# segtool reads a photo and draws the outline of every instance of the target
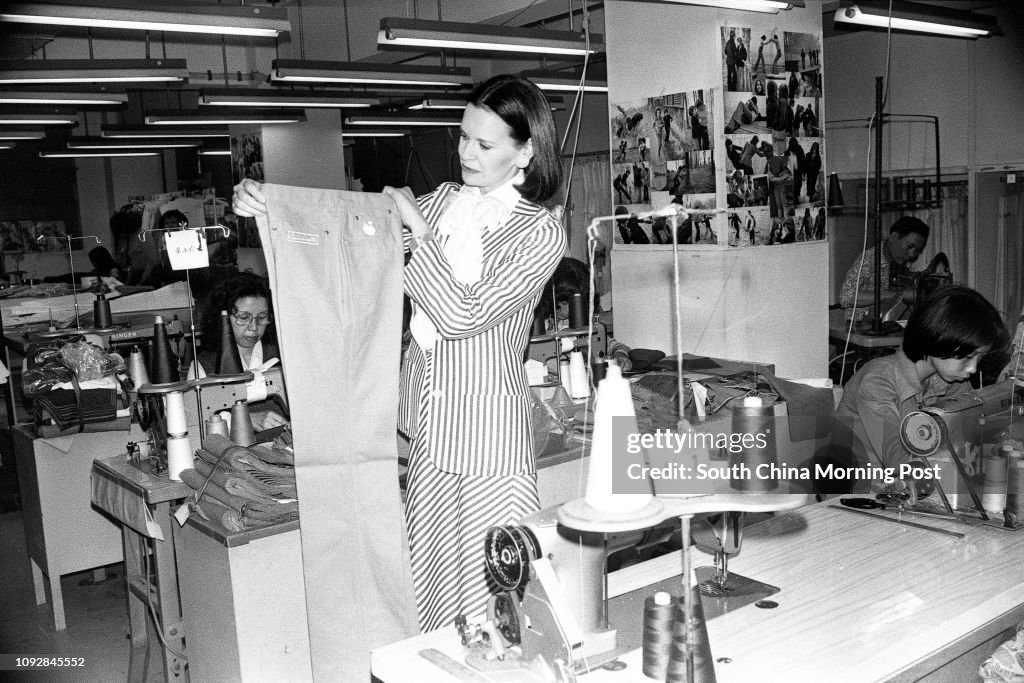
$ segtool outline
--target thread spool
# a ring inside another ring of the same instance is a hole
[[[1013,514],[1020,516],[1024,503],[1024,459],[1020,450],[1011,450],[1008,457],[1007,496],[1006,509]]]
[[[584,399],[589,397],[590,393],[590,381],[587,372],[587,368],[581,351],[573,351],[570,355],[570,365],[569,370],[571,387],[570,394],[573,399]]]
[[[1001,514],[1007,505],[1009,455],[1013,448],[1009,445],[1004,445],[998,449],[993,449],[983,457],[983,473],[982,506],[987,513]]]
[[[168,470],[169,478],[174,481],[181,481],[181,472],[194,466],[194,452],[192,448],[190,440],[186,434],[182,436],[170,436],[167,440],[167,450]]]
[[[629,382],[622,377],[621,370],[615,362],[609,362],[607,375],[598,387],[594,413],[594,427],[585,501],[589,506],[597,510],[614,514],[623,514],[637,512],[652,502],[653,494],[649,489],[643,493],[613,493],[615,432],[621,437],[625,434],[638,434],[636,419]],[[620,438],[620,446],[626,442]]]
[[[572,397],[572,384],[570,362],[568,359],[559,359],[559,379],[562,386],[568,395]]]
[[[206,435],[208,436],[216,434],[230,439],[230,431],[227,423],[220,414],[214,413],[206,422]]]
[[[220,335],[218,351],[215,367],[215,373],[219,375],[240,374],[245,370],[237,347],[237,343],[234,336],[230,318],[227,311],[222,310],[220,320]]]
[[[113,326],[112,316],[109,299],[108,301],[103,293],[98,293],[94,302],[94,324],[97,329],[107,329]]]
[[[570,299],[569,304],[569,327],[574,329],[583,328],[588,326],[587,309],[584,298],[582,293],[574,293]]]
[[[667,673],[673,634],[674,614],[674,606],[672,598],[667,592],[659,591],[652,596],[648,596],[645,600],[643,616],[642,655],[643,675],[656,680],[664,681]]]
[[[597,362],[591,364],[591,374],[593,385],[596,388],[601,380],[603,380],[607,373],[608,363],[602,359]]]
[[[742,447],[736,452],[730,451],[730,468],[738,466],[745,476],[730,477],[730,487],[735,490],[747,492],[766,492],[775,490],[779,484],[774,477],[764,476],[756,476],[772,470],[765,468],[757,469],[762,465],[775,466],[777,462],[774,422],[774,412],[771,406],[765,406],[759,397],[744,397],[742,405],[732,407],[732,434],[744,436],[741,440],[734,436]],[[759,443],[765,444],[760,448]]]
[[[135,387],[137,387],[149,384],[149,379],[144,355],[138,346],[133,346],[129,356],[128,365],[128,373],[132,380]]]
[[[152,349],[150,375],[154,384],[170,383],[180,381],[180,371],[178,365],[178,359],[172,350],[163,319],[159,315],[154,318],[154,333],[152,343]]]
[[[184,403],[184,393],[177,390],[164,394],[164,405],[167,433],[173,436],[187,434],[188,430],[187,420]]]
[[[674,615],[673,636],[670,648],[670,655],[665,679],[666,683],[717,683],[700,593],[697,588],[691,588],[693,610],[692,626],[693,668],[693,680],[689,679],[686,669],[686,646],[687,633],[683,603],[681,598],[676,601]]]
[[[242,400],[238,400],[233,405],[231,409],[230,437],[231,441],[238,445],[247,447],[255,443],[255,435],[248,408],[246,401]]]
[[[542,336],[546,334],[546,320],[542,315],[536,314],[533,321],[531,333],[532,337]]]

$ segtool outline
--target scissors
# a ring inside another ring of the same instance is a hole
[[[841,505],[848,507],[860,509],[887,509],[888,504],[874,499],[863,497],[855,497],[851,498],[844,498],[839,501]]]

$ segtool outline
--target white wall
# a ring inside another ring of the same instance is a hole
[[[660,349],[672,354],[676,349],[674,311],[677,305],[682,318],[681,350],[731,359],[774,363],[780,377],[822,377],[827,375],[828,243],[813,243],[737,249],[699,247],[686,249],[680,261],[682,281],[677,304],[673,291],[671,247],[616,245],[611,254],[615,337],[632,346]],[[693,6],[612,1],[605,5],[605,29],[608,48],[610,102],[630,101],[657,95],[722,86],[719,27],[724,24],[764,25],[761,15]],[[807,8],[781,12],[769,20],[782,31],[821,32],[821,2],[807,0]],[[724,165],[724,141],[715,138],[715,159]],[[722,97],[715,98],[715,125],[723,121]],[[719,205],[724,207],[724,195],[720,192]]]

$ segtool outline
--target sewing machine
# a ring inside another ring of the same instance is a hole
[[[882,322],[894,322],[907,319],[915,306],[920,305],[936,289],[944,285],[953,284],[953,277],[949,270],[949,260],[943,252],[939,252],[923,271],[894,274],[893,281],[894,288],[901,290],[901,296],[883,313]]]
[[[287,407],[287,399],[282,370],[278,365],[262,372],[248,371],[239,375],[223,376],[212,375],[198,380],[189,380],[167,385],[144,385],[138,389],[138,399],[135,404],[136,415],[141,426],[146,430],[148,438],[146,442],[134,445],[137,458],[148,454],[155,462],[158,472],[166,470],[167,462],[166,444],[168,435],[163,395],[176,391],[182,392],[189,433],[199,439],[203,433],[206,420],[216,413],[230,409],[237,400],[244,400],[249,404],[270,400],[278,400],[282,406]]]
[[[969,393],[948,398],[909,414],[901,421],[900,434],[903,445],[912,455],[925,461],[932,459],[939,472],[935,487],[948,513],[973,510],[985,519],[979,496],[985,482],[984,464],[986,456],[998,452],[1001,443],[1009,439],[1021,439],[1010,432],[1010,420],[1024,415],[1021,390],[1010,379]],[[918,486],[918,494],[923,498],[930,494],[929,487]]]
[[[588,345],[587,328],[571,329],[561,329],[553,334],[547,334],[531,337],[527,352],[528,358],[544,363],[553,358],[557,361],[560,356],[574,350],[586,352]],[[592,346],[592,357],[596,359],[607,354],[607,337],[606,326],[602,323],[598,322],[593,325],[593,333],[589,341]]]

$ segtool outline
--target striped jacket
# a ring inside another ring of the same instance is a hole
[[[455,279],[442,250],[444,237],[427,242],[415,250],[405,270],[405,290],[415,304],[437,327],[431,384],[424,388],[424,350],[412,340],[402,367],[399,426],[408,436],[427,440],[425,452],[438,469],[451,473],[481,476],[503,476],[535,472],[531,416],[532,402],[523,364],[534,310],[544,285],[562,257],[567,242],[562,226],[546,209],[521,197],[502,227],[482,232],[483,257],[481,279],[468,286]],[[425,218],[435,228],[449,200],[461,187],[455,183],[446,183],[417,200]],[[418,407],[424,391],[429,404],[430,424],[418,425]]]

